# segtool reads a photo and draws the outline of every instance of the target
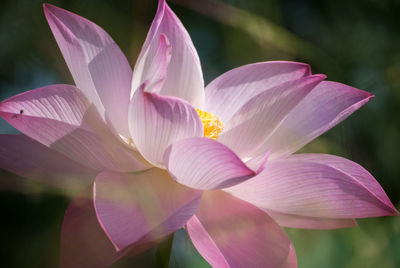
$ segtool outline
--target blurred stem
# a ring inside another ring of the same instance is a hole
[[[169,236],[162,242],[158,245],[156,252],[155,268],[168,268],[169,266],[170,257],[172,249],[173,240],[174,234],[172,234]]]

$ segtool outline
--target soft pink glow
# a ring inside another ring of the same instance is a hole
[[[159,0],[157,12],[133,72],[124,55],[108,34],[97,25],[73,13],[48,4],[44,4],[45,15],[76,85],[51,85],[15,96],[0,103],[0,116],[26,136],[0,135],[1,150],[0,167],[43,182],[62,187],[90,188],[72,202],[65,215],[61,243],[61,267],[105,267],[123,256],[137,253],[156,244],[163,238],[184,226],[200,254],[214,267],[297,267],[296,254],[292,244],[280,226],[321,229],[342,228],[356,225],[355,218],[395,215],[397,211],[375,178],[363,168],[352,161],[329,155],[291,155],[296,151],[349,116],[372,97],[370,93],[338,83],[325,81],[325,75],[312,75],[309,65],[292,62],[261,62],[240,67],[221,75],[205,88],[199,58],[187,31],[164,0]],[[214,114],[225,126],[216,141],[203,137],[203,126],[196,109]],[[10,160],[23,150],[27,156],[17,164]],[[42,155],[38,160],[34,152]]]

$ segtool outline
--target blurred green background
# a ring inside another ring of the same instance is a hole
[[[400,81],[400,1],[380,0],[331,1],[327,0],[177,0],[168,2],[189,32],[198,51],[201,60],[206,83],[229,69],[253,62],[272,60],[292,60],[310,63],[314,73],[325,73],[329,80],[341,82],[372,92],[376,97],[348,119],[304,148],[302,151],[328,153],[344,156],[361,164],[377,178],[394,204],[399,209],[400,196]],[[0,170],[0,235],[1,239],[0,262],[2,267],[58,267],[59,234],[63,216],[70,199],[55,189],[41,185]],[[1,0],[0,6],[0,100],[21,92],[55,83],[73,83],[71,77],[43,15],[41,1],[35,0]],[[387,217],[383,218],[360,220],[357,228],[328,231],[286,229],[297,251],[299,267],[400,267],[400,217]],[[49,2],[90,19],[105,29],[121,47],[133,66],[156,10],[156,1],[114,0],[62,0]],[[175,237],[170,267],[208,267],[206,263],[193,248],[182,230]],[[153,249],[142,256],[116,263],[113,267],[132,267],[155,254]],[[17,133],[4,122],[0,120],[0,133]]]

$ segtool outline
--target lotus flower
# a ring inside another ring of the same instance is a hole
[[[363,105],[373,96],[369,93],[339,83],[324,81],[325,75],[312,75],[308,65],[294,62],[263,62],[239,67],[218,77],[205,88],[199,59],[188,33],[164,0],[160,0],[157,12],[133,71],[123,53],[103,29],[84,18],[49,4],[44,5],[45,14],[76,85],[53,85],[37,89],[10,98],[0,103],[0,116],[25,135],[1,135],[0,167],[24,176],[57,186],[85,190],[73,200],[66,212],[61,235],[61,267],[105,267],[123,256],[136,254],[152,246],[183,225],[200,254],[214,267],[296,267],[296,254],[290,241],[280,226],[299,228],[327,229],[354,226],[356,218],[396,215],[396,210],[374,177],[358,164],[337,156],[321,154],[292,154],[303,146],[337,124]]]

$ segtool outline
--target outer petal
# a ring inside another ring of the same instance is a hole
[[[122,52],[107,33],[98,26],[86,19],[67,11],[49,4],[44,4],[44,11],[49,24],[71,73],[78,88],[82,90],[88,99],[93,103],[103,116],[104,108],[107,122],[115,128],[117,132],[127,137],[129,133],[127,122],[127,118],[132,72],[130,65]]]
[[[294,246],[292,243],[289,250],[289,254],[285,262],[281,267],[282,268],[296,268],[297,266],[297,258]]]
[[[367,92],[335,82],[323,81],[295,107],[286,118],[274,132],[257,151],[254,156],[260,155],[268,151],[271,153],[270,159],[288,156],[302,147],[309,142],[339,123],[371,99],[373,95]]]
[[[273,61],[269,62],[263,62],[242,66],[229,71],[223,74],[211,82],[205,89],[206,102],[206,106],[205,110],[217,115],[223,122],[228,122],[237,111],[252,98],[266,90],[273,88],[286,82],[297,80],[303,77],[311,74],[309,65],[295,62]]]
[[[112,244],[102,230],[97,220],[92,199],[84,194],[89,195],[89,193],[85,193],[74,199],[69,206],[65,214],[62,226],[60,253],[60,267],[64,268],[83,267],[107,267],[127,253],[124,251],[116,252]]]
[[[165,151],[169,145],[178,140],[191,137],[199,137],[203,136],[203,127],[199,117],[196,111],[189,103],[174,97],[167,97],[154,93],[144,92],[145,84],[135,92],[131,105],[129,123],[131,134],[138,149],[141,153],[148,161],[157,166],[163,166],[163,156]]]
[[[65,85],[54,85],[26,92],[8,99],[0,103],[0,116],[13,126],[28,136],[78,162],[93,169],[102,170],[134,171],[147,168],[135,159],[133,151],[128,150],[110,131],[101,119],[95,107],[89,103],[79,90],[73,86]]]
[[[397,212],[384,192],[376,181],[368,172],[358,165],[348,160],[328,155],[326,162],[322,154],[320,160],[299,156],[286,159],[270,161],[259,175],[241,184],[226,190],[244,200],[248,201],[266,211],[272,210],[273,212],[310,217],[334,219],[360,218],[393,215]]]
[[[357,222],[353,219],[336,219],[313,217],[297,215],[293,215],[282,213],[276,212],[272,210],[263,209],[281,226],[293,228],[310,229],[334,229],[354,227],[357,226]]]
[[[186,100],[196,107],[202,108],[204,101],[204,84],[200,61],[189,35],[182,24],[164,0],[159,0],[158,10],[152,24],[141,52],[136,63],[132,84],[132,90],[135,91],[147,78],[147,68],[154,60],[157,53],[160,36],[164,34],[168,37],[172,48],[172,56],[168,67],[166,80],[163,87],[160,92],[164,96],[175,96]]]
[[[84,191],[71,202],[65,214],[61,234],[60,261],[60,267],[64,268],[87,267],[100,268],[108,266],[125,256],[132,256],[140,253],[154,246],[158,241],[151,240],[141,241],[124,250],[117,252],[99,224],[96,215],[91,194],[92,191]]]
[[[248,158],[271,134],[280,124],[294,107],[319,83],[326,77],[322,75],[313,75],[284,83],[264,91],[250,99],[247,103],[243,105],[233,117],[227,122],[223,131],[219,136],[218,140],[229,147],[241,158]]]
[[[89,185],[94,179],[96,175],[96,171],[81,165],[73,161],[61,154],[23,135],[0,135],[0,168],[4,169],[17,174],[21,176],[54,186],[71,189],[81,189]]]
[[[292,249],[290,241],[284,232],[267,214],[250,204],[242,201],[221,191],[205,191],[198,210],[193,218],[189,220],[186,226],[187,231],[194,245],[202,256],[208,261],[211,266],[216,267],[282,267],[286,262]]]
[[[195,213],[201,196],[201,192],[183,186],[173,181],[165,171],[155,168],[144,172],[132,174],[102,173],[96,178],[94,195],[96,212],[100,223],[117,250],[123,249],[151,233],[151,236],[147,239],[157,240],[175,231],[184,225],[189,218]]]
[[[232,186],[243,182],[256,174],[250,169],[228,148],[222,144],[210,139],[204,138],[190,138],[188,139],[180,140],[172,144],[165,154],[165,165],[172,176],[177,182],[193,188],[207,190],[219,189]]]
[[[271,210],[266,210],[269,215],[281,226],[296,228],[315,229],[335,229],[340,228],[353,227],[357,225],[356,221],[353,219],[329,219],[325,218],[309,217],[296,215],[292,215],[281,213]],[[267,164],[269,159],[269,154],[268,152],[264,155],[260,155],[259,157],[253,158],[246,162],[247,166],[256,171],[256,175],[263,171]]]
[[[348,159],[341,157],[333,155],[323,154],[296,154],[290,157],[290,159],[294,159],[308,161],[318,163],[332,167],[337,169],[351,176],[357,180],[363,185],[372,193],[383,203],[395,210],[394,206],[390,201],[388,197],[380,185],[372,175],[365,169],[360,165]]]

